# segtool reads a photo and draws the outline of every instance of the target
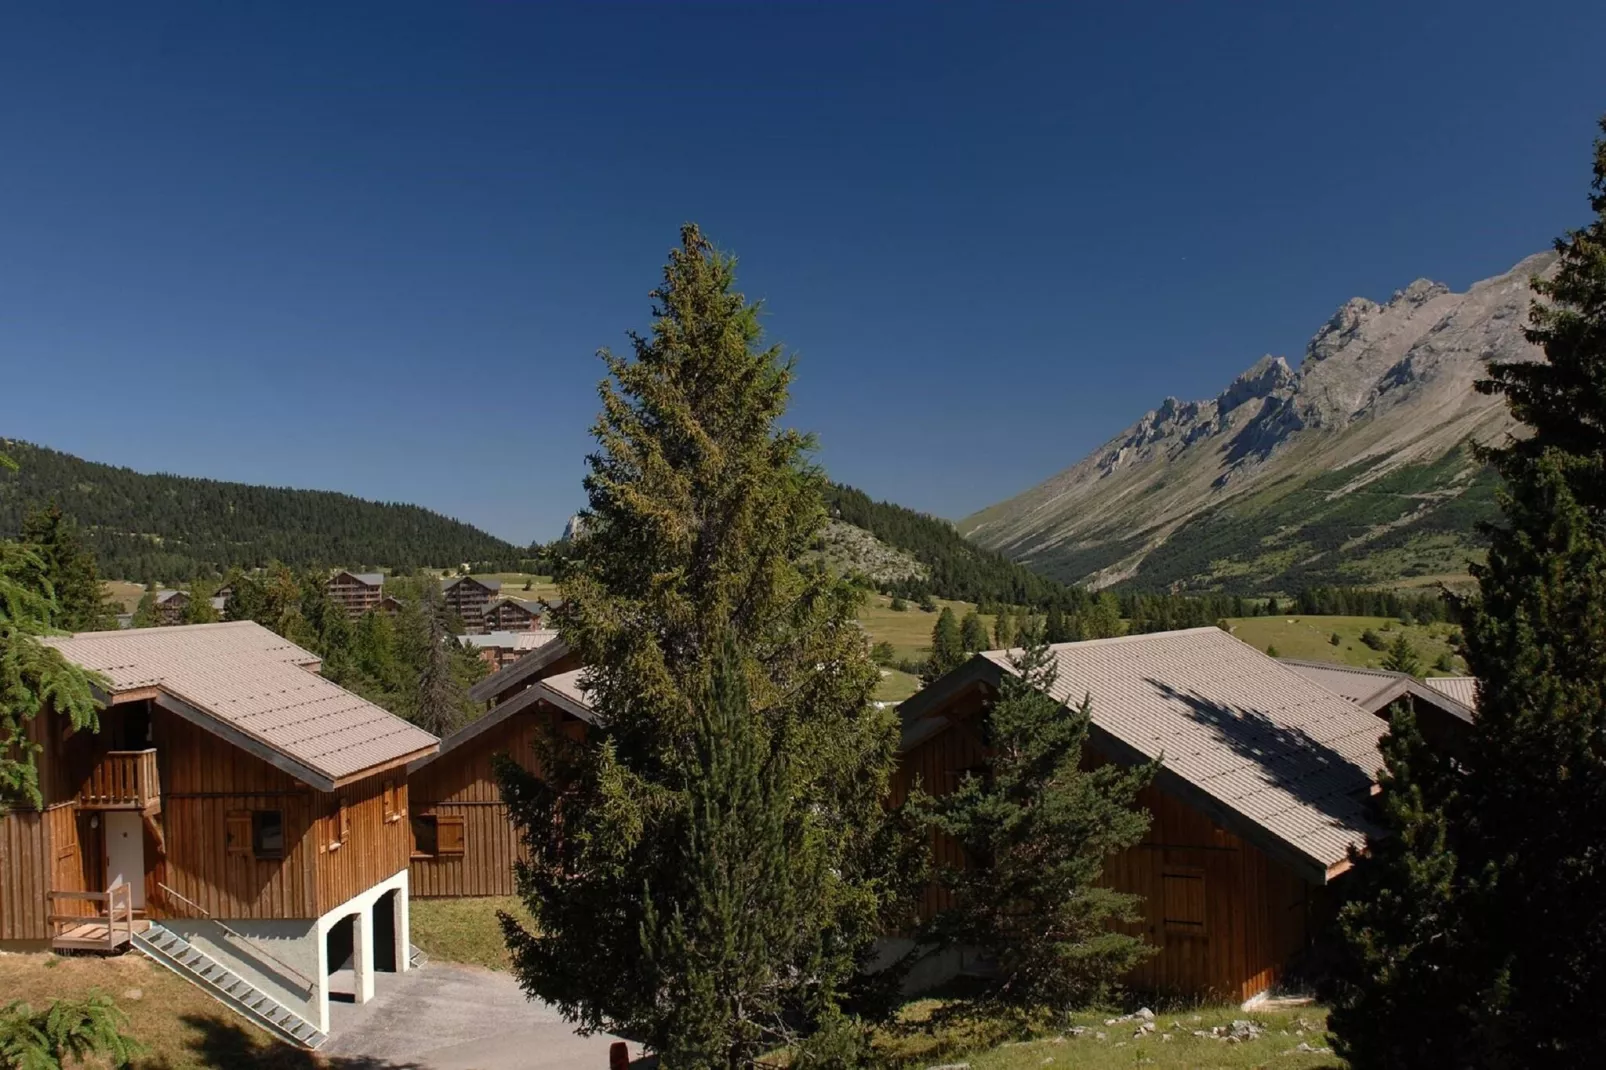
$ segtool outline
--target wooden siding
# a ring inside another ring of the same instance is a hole
[[[383,597],[382,585],[370,585],[358,579],[353,574],[342,572],[331,577],[326,586],[330,599],[340,604],[350,617],[357,618],[369,610],[377,607]]]
[[[317,911],[320,915],[407,868],[411,846],[411,833],[406,816],[409,793],[405,770],[397,769],[367,778],[328,794],[318,794],[321,813],[314,823],[312,849],[317,854]],[[385,784],[391,784],[395,808],[388,818],[385,813]],[[346,828],[343,843],[340,832],[343,816]]]
[[[1141,921],[1123,928],[1156,946],[1157,952],[1127,978],[1134,987],[1207,998],[1241,1001],[1271,987],[1290,958],[1306,946],[1310,888],[1285,867],[1172,796],[1150,786],[1138,799],[1154,818],[1142,843],[1106,861],[1104,884],[1143,897]],[[892,803],[901,804],[917,779],[931,794],[942,795],[956,787],[962,773],[985,761],[981,738],[972,725],[990,697],[987,689],[980,685],[955,697],[945,710],[929,715],[946,717],[953,724],[903,753],[893,784]],[[949,893],[933,883],[924,891],[920,905],[921,918],[929,918],[949,906]],[[950,838],[938,836],[931,845],[938,864],[963,865],[962,851]]]
[[[484,616],[487,605],[494,595],[491,589],[470,577],[463,577],[460,581],[443,590],[443,603],[463,624],[469,631],[478,632],[484,629]]]
[[[418,897],[514,895],[513,864],[525,855],[525,849],[499,793],[493,769],[493,756],[502,752],[533,773],[540,775],[535,748],[537,737],[552,723],[561,724],[566,731],[578,737],[585,729],[581,722],[544,706],[519,713],[420,768],[410,779],[412,814],[462,818],[464,851],[460,857],[412,858],[409,881],[411,894]]]
[[[45,916],[49,876],[44,815],[38,811],[15,810],[0,815],[0,941],[40,941],[48,938]]]

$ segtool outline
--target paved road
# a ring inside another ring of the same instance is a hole
[[[461,965],[432,962],[420,970],[402,974],[379,974],[375,999],[364,1005],[335,1004],[331,1006],[331,1038],[321,1050],[333,1063],[375,1068],[416,1068],[420,1070],[550,1070],[565,1068],[607,1070],[610,1044],[618,1038],[602,1035],[580,1038],[550,1005],[528,1001],[509,975]]]

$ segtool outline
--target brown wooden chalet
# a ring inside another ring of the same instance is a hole
[[[499,792],[492,766],[492,756],[503,753],[536,774],[540,773],[534,744],[539,735],[553,725],[578,737],[594,717],[578,686],[579,664],[562,641],[556,639],[475,685],[470,694],[478,700],[497,702],[486,715],[442,740],[439,754],[412,765],[409,778],[414,839],[410,875],[411,894],[421,897],[514,895],[513,863],[522,854],[522,844]]]
[[[1384,670],[1294,659],[1279,660],[1312,681],[1348,699],[1375,716],[1388,720],[1391,709],[1400,704],[1409,707],[1426,742],[1450,754],[1461,754],[1473,722],[1474,689],[1465,682],[1476,683],[1471,676],[1421,680],[1406,674]]]
[[[491,603],[484,612],[484,625],[488,631],[531,631],[541,629],[547,609],[543,602],[536,600],[508,599],[504,598]]]
[[[485,613],[490,601],[500,592],[500,582],[496,580],[480,580],[470,576],[462,576],[442,584],[443,601],[448,610],[456,616],[469,632],[479,632],[485,629]]]
[[[39,754],[43,806],[16,808],[0,817],[0,943],[114,950],[130,944],[288,1041],[315,1047],[328,1031],[330,991],[345,988],[358,1003],[373,994],[374,972],[408,969],[408,860],[411,846],[406,765],[436,752],[436,738],[319,676],[319,659],[252,621],[82,634],[44,640],[69,660],[103,676],[99,731],[71,731],[62,718],[44,714],[29,723]]]
[[[326,584],[330,599],[342,605],[350,617],[355,618],[378,607],[383,597],[384,573],[357,573],[343,570],[335,573]]]
[[[1318,919],[1330,905],[1329,884],[1345,873],[1349,848],[1360,846],[1370,828],[1369,799],[1381,760],[1376,746],[1387,725],[1340,696],[1214,627],[1054,646],[1058,674],[1052,695],[1069,707],[1090,696],[1093,720],[1088,761],[1161,762],[1157,778],[1139,800],[1154,816],[1144,842],[1108,861],[1104,876],[1109,886],[1143,896],[1143,920],[1131,928],[1158,949],[1128,980],[1134,987],[1204,998],[1246,1000],[1271,988],[1306,951]],[[935,794],[944,794],[985,761],[983,717],[1010,665],[1004,651],[977,655],[902,704],[902,759],[894,783],[894,802],[901,802],[916,781]],[[921,904],[926,917],[943,908],[947,892],[932,885]],[[963,864],[957,845],[940,839],[935,848],[944,862]]]

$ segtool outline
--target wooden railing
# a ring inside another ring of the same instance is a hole
[[[132,886],[120,880],[104,892],[78,891],[48,891],[47,896],[51,904],[51,911],[47,916],[53,944],[74,930],[97,923],[105,925],[105,946],[108,951],[114,951],[123,944],[131,941],[133,932]],[[57,909],[56,904],[62,901],[102,904],[92,915],[67,913]]]
[[[89,773],[79,792],[79,806],[88,809],[126,809],[145,810],[160,801],[160,786],[155,749],[134,751],[109,751],[104,754]]]

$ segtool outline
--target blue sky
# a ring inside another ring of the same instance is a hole
[[[769,330],[801,356],[791,422],[816,431],[831,475],[901,503],[957,518],[1065,468],[1169,395],[1207,398],[1265,351],[1297,358],[1314,330],[1349,296],[1381,297],[1423,275],[1461,287],[1503,270],[1587,216],[1588,145],[1606,101],[1606,4],[646,4],[164,4],[5,5],[0,16],[0,434],[142,469],[335,490],[432,506],[520,542],[553,537],[577,507],[600,366],[592,354],[648,322],[648,292],[682,221],[693,220],[742,259],[742,289],[767,302]]]

